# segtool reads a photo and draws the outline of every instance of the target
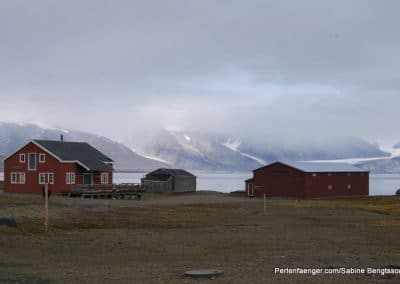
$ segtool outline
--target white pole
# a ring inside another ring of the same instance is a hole
[[[44,203],[44,231],[47,232],[48,230],[48,185],[46,182],[45,186]]]

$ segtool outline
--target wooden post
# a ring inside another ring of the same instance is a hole
[[[264,214],[266,217],[267,213],[267,208],[266,199],[266,195],[264,192]]]
[[[44,231],[47,232],[48,230],[48,185],[46,182],[45,186],[44,195]]]

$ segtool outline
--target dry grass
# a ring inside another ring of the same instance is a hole
[[[389,197],[377,197],[372,197],[343,198],[320,199],[304,200],[268,200],[268,206],[276,206],[299,207],[326,207],[333,208],[337,207],[358,209],[370,211],[378,213],[396,216],[400,216],[400,197],[391,196]]]
[[[28,279],[50,279],[57,283],[205,283],[209,281],[187,279],[182,277],[183,272],[193,268],[214,267],[224,269],[226,274],[212,281],[216,283],[286,283],[290,282],[325,283],[374,283],[381,279],[371,277],[333,276],[310,277],[299,275],[290,276],[274,275],[273,267],[315,267],[319,266],[340,267],[382,267],[395,262],[387,262],[389,257],[398,253],[399,244],[400,218],[386,215],[371,214],[360,210],[351,210],[343,208],[357,206],[375,211],[384,209],[395,213],[398,198],[368,198],[319,200],[268,200],[269,211],[265,217],[262,200],[235,197],[213,193],[203,193],[198,194],[155,196],[142,201],[130,200],[87,200],[52,197],[50,207],[50,230],[48,234],[42,233],[42,198],[38,196],[14,194],[0,194],[0,215],[7,213],[9,204],[18,204],[14,211],[18,224],[18,229],[0,227],[0,280],[7,279],[7,283],[37,283],[11,280],[22,275]],[[399,283],[397,278],[389,279],[390,283]]]

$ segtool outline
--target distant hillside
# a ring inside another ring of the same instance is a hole
[[[395,173],[400,174],[400,157],[394,157],[396,158],[386,159],[382,159],[370,161],[359,163],[356,165],[364,169],[368,170],[372,173]]]
[[[400,142],[396,143],[393,147],[393,148],[398,149],[400,149]]]
[[[261,166],[261,164],[252,158],[247,157],[209,137],[195,133],[185,133],[177,131],[161,131],[151,140],[139,145],[134,146],[140,148],[142,152],[166,161],[170,164],[180,168],[214,171],[248,171]]]
[[[259,141],[255,145],[254,137],[236,138],[222,137],[195,132],[171,131],[163,130],[145,139],[134,136],[127,143],[131,148],[105,137],[81,131],[43,128],[33,124],[0,123],[0,155],[6,156],[25,144],[32,139],[45,139],[58,140],[62,134],[66,141],[85,141],[97,148],[115,161],[115,170],[138,171],[146,171],[161,167],[176,167],[191,170],[214,171],[249,171],[276,160],[318,160],[356,158],[386,157],[390,154],[380,150],[378,145],[369,143],[362,139],[351,137],[340,137],[306,141],[276,140]],[[376,165],[376,169],[393,171],[389,165],[383,168],[383,164],[389,162],[382,162],[382,165]]]
[[[258,141],[258,143],[252,143],[252,138],[227,138],[187,131],[170,131],[165,130],[159,132],[148,141],[135,140],[131,145],[142,152],[154,157],[167,161],[171,164],[177,166],[191,169],[210,170],[226,170],[235,171],[252,170],[263,165],[276,160],[329,160],[334,159],[357,158],[386,157],[391,155],[381,150],[378,145],[369,143],[362,139],[351,137],[338,137],[327,139],[321,139],[317,141],[304,141],[295,143],[287,140],[277,140]]]
[[[65,141],[81,141],[86,142],[97,148],[115,161],[115,170],[134,170],[138,171],[142,170],[146,171],[160,167],[167,166],[164,163],[143,157],[134,152],[129,148],[120,143],[111,140],[105,137],[92,134],[80,131],[57,129],[46,129],[33,124],[25,124],[21,125],[13,123],[0,123],[0,152],[3,155],[8,155],[16,150],[25,144],[30,140],[35,139],[44,139],[59,140],[61,135],[63,135]],[[3,166],[1,161],[1,167]]]
[[[390,153],[385,152],[380,149],[379,145],[370,143],[360,138],[354,137],[332,137],[330,138],[322,138],[318,140],[313,140],[297,142],[287,141],[267,141],[262,144],[252,144],[245,140],[241,142],[238,148],[241,151],[268,161],[279,160],[330,160],[356,158],[390,157]]]

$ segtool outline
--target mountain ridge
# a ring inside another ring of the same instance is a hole
[[[350,158],[359,156],[368,158],[373,157],[387,157],[391,155],[381,150],[377,145],[355,137],[341,137],[321,139],[316,141],[302,143],[285,140],[271,140],[253,144],[249,138],[236,138],[200,133],[192,131],[181,131],[161,130],[152,136],[148,135],[148,139],[139,140],[135,136],[128,142],[121,143],[104,136],[76,130],[70,130],[62,128],[47,128],[32,124],[0,123],[0,155],[7,156],[32,139],[45,139],[58,140],[62,134],[66,141],[85,141],[97,148],[115,161],[115,170],[120,171],[148,171],[160,167],[178,167],[190,170],[223,172],[250,171],[275,160],[291,160],[295,161],[308,160],[320,160]],[[382,162],[373,169],[377,170],[380,167],[389,168]],[[360,166],[367,166],[365,163]]]

